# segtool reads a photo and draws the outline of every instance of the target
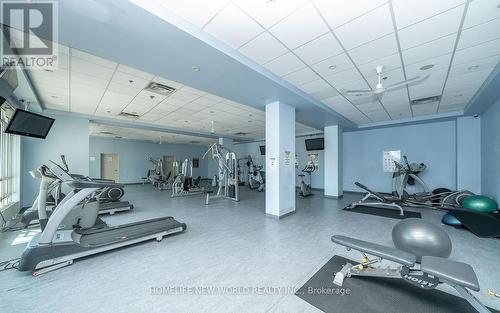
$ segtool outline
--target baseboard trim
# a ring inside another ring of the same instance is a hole
[[[271,214],[266,213],[266,217],[278,220],[280,220],[291,215],[295,213],[296,212],[295,210],[284,214],[280,216],[278,216]]]

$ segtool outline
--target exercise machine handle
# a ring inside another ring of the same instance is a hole
[[[65,171],[68,172],[69,172],[69,168],[66,162],[65,155],[60,155],[60,157],[62,161],[65,168]]]

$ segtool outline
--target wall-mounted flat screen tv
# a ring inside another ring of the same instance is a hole
[[[261,155],[265,155],[265,150],[266,146],[264,145],[262,145],[258,148],[260,148],[260,151]]]
[[[324,150],[324,138],[315,138],[311,139],[306,139],[305,142],[306,149],[307,151],[320,150]]]
[[[15,134],[18,135],[38,138],[45,139],[49,132],[55,120],[51,118],[41,115],[26,111],[21,109],[17,109],[14,114],[6,128],[5,133]]]

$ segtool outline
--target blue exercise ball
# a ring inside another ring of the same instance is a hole
[[[446,225],[453,226],[462,226],[462,223],[451,213],[449,212],[444,215],[443,216],[441,222]]]
[[[395,247],[399,249],[413,254],[417,257],[417,261],[420,262],[422,256],[433,256],[446,258],[451,254],[452,248],[451,240],[446,232],[439,226],[422,220],[417,218],[408,218],[397,223],[392,230],[392,237]]]

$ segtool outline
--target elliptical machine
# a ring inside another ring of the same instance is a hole
[[[307,163],[305,167],[302,170],[303,173],[307,173],[309,177],[309,184],[305,184],[305,178],[304,180],[305,174],[301,174],[297,175],[301,178],[301,180],[299,195],[302,197],[307,197],[312,195],[312,191],[311,184],[312,180],[311,175],[317,168],[315,162],[310,158]]]

